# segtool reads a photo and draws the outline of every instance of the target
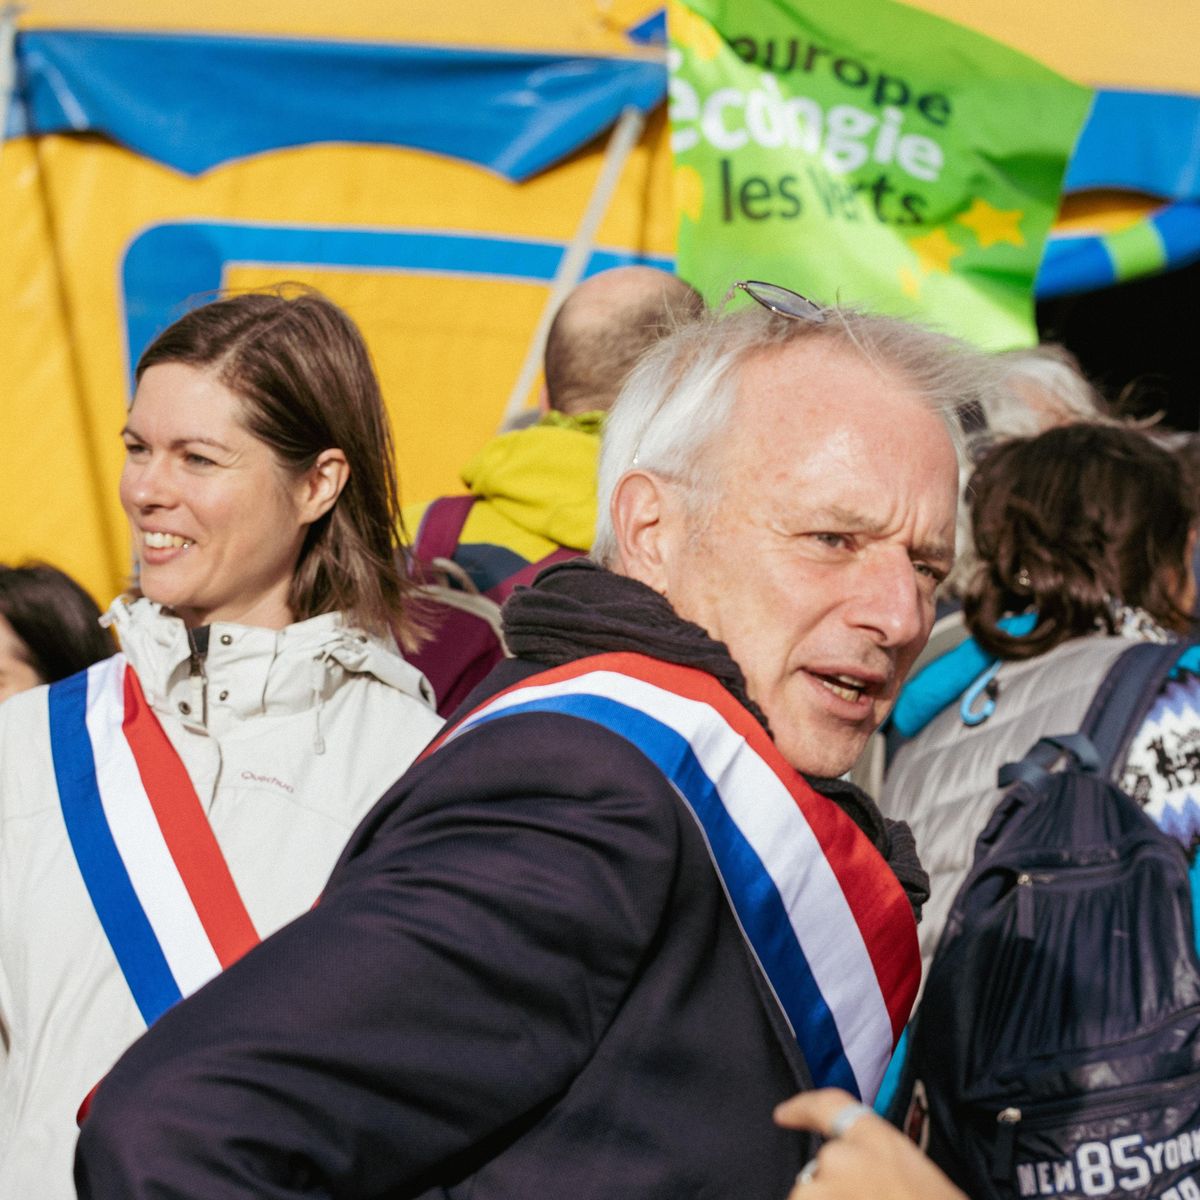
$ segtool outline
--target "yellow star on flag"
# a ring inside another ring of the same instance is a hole
[[[951,240],[944,228],[940,227],[927,234],[909,241],[909,245],[917,255],[921,268],[927,272],[949,273],[951,261],[964,252]]]
[[[899,278],[902,292],[909,299],[918,299],[920,292],[920,279],[916,273],[906,266],[900,269]]]
[[[1021,210],[1000,210],[981,198],[975,198],[969,210],[955,218],[956,222],[975,232],[981,248],[986,249],[1000,242],[1004,242],[1019,247],[1025,245],[1025,239],[1019,228],[1019,223],[1024,214]]]

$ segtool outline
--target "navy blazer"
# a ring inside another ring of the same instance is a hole
[[[675,1197],[782,1200],[812,1148],[809,1137],[773,1127],[772,1106],[810,1083],[802,1058],[742,939],[695,821],[655,766],[614,733],[569,715],[514,714],[473,729],[408,771],[357,829],[315,910],[293,922],[165,1016],[120,1060],[99,1090],[82,1134],[76,1171],[80,1197],[109,1200],[445,1197],[466,1200],[664,1200]],[[541,668],[511,659],[493,673],[475,700]]]

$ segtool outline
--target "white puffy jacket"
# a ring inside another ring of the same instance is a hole
[[[1127,638],[1094,636],[1071,640],[1032,660],[1001,662],[995,683],[995,711],[984,723],[974,727],[965,726],[958,701],[949,705],[900,750],[887,773],[879,807],[886,816],[910,824],[923,867],[929,872],[931,893],[918,928],[922,960],[922,988],[954,900],[973,863],[976,843],[1003,795],[996,778],[1001,765],[1022,759],[1042,735],[1077,732],[1099,685],[1115,661],[1132,644]]]
[[[313,905],[343,845],[363,815],[418,754],[440,726],[425,679],[390,646],[344,625],[334,613],[275,630],[214,623],[202,674],[193,674],[188,636],[183,623],[144,598],[109,609],[123,648],[155,713],[190,774],[257,932],[264,937]],[[0,1196],[8,1200],[69,1200],[77,1106],[144,1026],[84,887],[59,806],[49,741],[47,691],[44,686],[0,704]]]

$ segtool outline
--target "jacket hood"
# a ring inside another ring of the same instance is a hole
[[[345,624],[340,613],[328,613],[276,630],[219,622],[212,624],[203,673],[209,691],[228,692],[221,699],[223,711],[234,720],[260,714],[296,712],[319,706],[348,676],[365,673],[425,704],[432,705],[432,693],[423,675],[386,642]],[[144,597],[130,601],[119,597],[110,607],[103,621],[112,625],[152,707],[182,711],[186,703],[198,717],[197,688],[205,686],[192,674],[192,645],[184,622]]]
[[[596,434],[553,424],[542,424],[500,435],[488,443],[463,469],[462,480],[473,494],[489,502],[501,515],[529,532],[566,547],[583,551],[591,547],[597,516],[596,485],[600,439]]]

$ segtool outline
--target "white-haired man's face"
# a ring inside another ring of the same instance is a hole
[[[718,490],[706,517],[697,522],[680,485],[630,477],[626,504],[647,506],[641,520],[620,519],[623,570],[667,595],[675,610],[727,645],[746,677],[749,694],[765,712],[778,748],[793,766],[807,773],[831,777],[847,770],[887,714],[933,623],[936,587],[952,566],[958,470],[947,428],[906,382],[829,343],[799,343],[754,358],[743,369],[730,429],[704,459],[705,484]]]

